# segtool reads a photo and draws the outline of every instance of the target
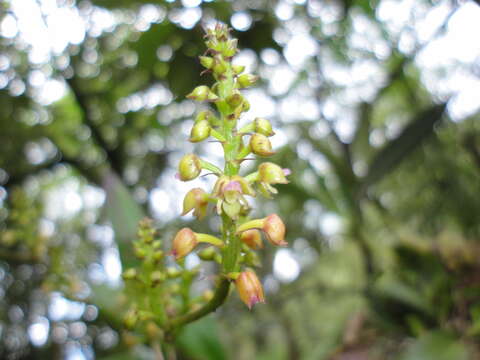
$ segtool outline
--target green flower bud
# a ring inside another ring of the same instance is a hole
[[[204,140],[209,137],[211,127],[210,126],[209,122],[206,120],[201,120],[203,121],[196,122],[192,128],[189,141],[192,142],[200,142]]]
[[[244,99],[240,92],[236,92],[226,98],[226,101],[228,104],[232,109],[235,108],[240,105],[244,102]]]
[[[179,164],[179,177],[181,181],[186,181],[192,180],[198,177],[202,169],[200,159],[194,154],[186,154],[181,160]]]
[[[205,101],[208,97],[209,92],[210,94],[210,90],[208,86],[202,85],[201,86],[197,86],[191,93],[186,96],[187,98],[198,101]]]
[[[251,136],[250,141],[250,148],[253,153],[260,156],[270,156],[274,154],[272,150],[272,146],[268,138],[264,135],[257,133],[256,133]]]
[[[275,163],[270,162],[266,162],[259,165],[258,170],[258,181],[268,184],[287,184],[288,182],[286,177],[289,173],[289,169],[283,169]]]
[[[273,132],[271,123],[266,119],[262,118],[256,118],[254,121],[254,131],[268,137],[272,136],[276,133]]]
[[[210,57],[206,56],[200,56],[199,58],[201,65],[208,69],[211,69],[214,63],[214,59]]]
[[[164,256],[164,252],[160,250],[154,252],[153,257],[154,262],[158,263],[158,262],[162,260]]]
[[[206,290],[202,293],[202,299],[207,302],[211,300],[214,296],[214,292],[210,289]]]
[[[200,259],[206,261],[210,261],[214,260],[216,253],[214,247],[207,247],[199,252],[198,255]]]
[[[241,88],[246,88],[252,86],[254,83],[258,81],[259,77],[255,75],[249,74],[243,74],[239,76],[238,75],[237,81],[238,87]]]
[[[150,276],[150,280],[151,280],[153,286],[155,286],[162,282],[166,279],[166,275],[162,272],[157,270],[158,271],[153,271]]]
[[[124,318],[124,323],[125,327],[129,329],[133,329],[135,326],[138,320],[138,314],[136,310],[134,309],[130,309],[127,313]]]
[[[132,268],[129,269],[123,272],[122,277],[125,280],[132,280],[136,278],[137,277],[137,273],[136,269]]]
[[[197,87],[189,94],[186,97],[192,100],[199,101],[216,101],[218,98],[218,96],[210,90],[208,86],[202,85]]]
[[[227,62],[223,60],[221,56],[215,56],[214,63],[212,68],[213,72],[217,75],[221,75],[226,72],[226,71],[228,67]]]
[[[207,211],[208,201],[208,195],[203,189],[199,188],[194,188],[189,191],[186,195],[183,202],[183,210],[182,215],[186,215],[188,213],[193,209],[194,210],[193,215],[199,219],[201,219],[205,217]]]
[[[235,74],[238,75],[242,73],[245,69],[245,66],[239,65],[232,65],[232,69]]]
[[[224,57],[229,58],[235,55],[237,51],[238,40],[236,39],[232,39],[225,42],[222,50],[221,48],[221,52]]]
[[[146,255],[147,255],[147,251],[145,249],[141,248],[136,248],[134,251],[137,258],[141,260],[145,259]]]
[[[176,278],[180,276],[181,275],[181,271],[178,269],[174,267],[168,267],[166,270],[166,271],[168,278]]]

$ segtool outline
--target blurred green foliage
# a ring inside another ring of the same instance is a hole
[[[418,59],[424,49],[448,30],[448,16],[427,41],[418,34],[418,21],[444,5],[452,16],[463,6],[476,6],[471,2],[420,0],[397,32],[379,11],[389,1],[181,1],[58,1],[58,6],[78,12],[86,27],[84,38],[39,62],[32,61],[32,49],[21,32],[7,36],[5,24],[18,14],[19,1],[1,1],[0,80],[0,357],[7,359],[66,359],[77,351],[87,359],[148,359],[155,354],[140,334],[130,333],[121,326],[126,304],[115,260],[125,269],[133,262],[132,245],[138,220],[147,215],[154,217],[167,245],[175,229],[189,220],[179,218],[178,202],[184,195],[174,182],[174,168],[186,137],[184,124],[190,124],[196,106],[183,97],[202,80],[197,56],[204,52],[201,23],[216,19],[232,24],[234,15],[248,14],[246,29],[234,29],[244,59],[262,79],[261,93],[272,102],[260,102],[256,111],[270,112],[285,141],[273,160],[292,169],[291,184],[283,185],[278,200],[261,206],[285,215],[290,246],[287,274],[298,265],[299,277],[281,278],[279,255],[272,249],[263,249],[261,274],[267,293],[267,304],[246,312],[234,294],[220,311],[184,329],[172,351],[181,359],[449,359],[478,359],[480,355],[480,221],[480,124],[478,112],[460,118],[452,115],[452,100],[435,92],[448,82],[428,83],[431,75]],[[41,100],[52,91],[35,84],[38,74],[63,86],[64,94],[54,101]],[[439,71],[442,80],[463,69],[474,79],[476,64],[458,62]],[[357,71],[366,79],[361,87],[351,73],[360,64],[369,64],[376,69],[371,76],[367,67]],[[37,345],[32,334],[32,325],[44,324],[45,341]],[[183,17],[196,11],[203,18],[189,26]],[[33,6],[44,1],[33,2],[31,13],[41,10],[48,25],[48,8]],[[101,15],[113,17],[113,24],[100,32],[94,28],[107,22]],[[287,69],[294,80],[274,76],[279,68]],[[413,36],[411,50],[405,50],[402,36]],[[299,64],[292,54],[311,51]],[[305,41],[295,48],[291,41],[296,35]],[[84,309],[76,315],[72,303]],[[201,223],[205,230],[217,224]],[[69,313],[58,313],[63,305]],[[209,282],[207,268],[203,281]]]

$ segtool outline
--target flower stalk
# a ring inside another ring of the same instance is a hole
[[[206,39],[207,52],[198,59],[215,80],[214,86],[199,85],[186,97],[192,100],[209,103],[215,110],[204,110],[197,115],[190,133],[189,142],[200,143],[212,138],[219,143],[223,150],[224,164],[222,169],[192,153],[184,155],[179,163],[177,178],[182,181],[190,181],[200,176],[204,169],[217,176],[217,180],[210,192],[197,187],[190,190],[184,197],[182,216],[191,213],[200,220],[207,216],[209,209],[221,217],[220,235],[198,233],[187,227],[178,231],[173,239],[170,253],[178,264],[175,268],[165,266],[165,257],[151,237],[147,236],[139,242],[135,252],[144,265],[140,270],[127,270],[123,278],[135,289],[147,287],[152,296],[141,300],[132,307],[126,319],[130,328],[137,326],[138,322],[155,320],[155,326],[162,329],[165,339],[173,336],[179,328],[214,311],[223,304],[229,293],[230,285],[234,283],[240,298],[250,310],[256,303],[265,302],[262,284],[251,267],[260,265],[260,257],[254,252],[263,247],[262,232],[270,243],[276,246],[286,246],[285,236],[286,228],[279,216],[274,213],[261,219],[249,219],[251,208],[248,198],[254,197],[259,193],[269,198],[278,191],[271,185],[288,183],[287,176],[289,172],[272,162],[265,162],[259,165],[257,170],[247,176],[241,175],[241,165],[251,153],[265,158],[274,154],[269,137],[274,135],[271,124],[267,119],[259,118],[250,121],[239,130],[238,124],[242,116],[251,106],[240,90],[251,86],[258,80],[258,76],[243,73],[246,67],[232,64],[232,58],[238,52],[236,39],[231,39],[228,27],[219,23],[213,28],[207,30]],[[186,269],[184,257],[197,250],[200,259],[218,264],[218,274],[215,289],[197,297],[192,297],[190,289],[193,281],[198,272],[198,268]]]

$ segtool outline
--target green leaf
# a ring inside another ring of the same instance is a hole
[[[369,167],[367,174],[362,183],[360,189],[360,193],[364,193],[368,187],[376,183],[395,169],[401,162],[405,158],[419,146],[428,136],[432,134],[436,123],[441,120],[447,104],[440,104],[432,107],[421,113],[408,125],[407,125],[399,136],[390,142],[381,150],[377,153]]]
[[[218,338],[218,331],[216,322],[213,316],[208,316],[187,326],[178,338],[178,344],[181,348],[183,353],[190,359],[199,360],[222,360],[226,359],[226,354],[224,349]]]
[[[111,223],[114,231],[116,240],[118,244],[123,266],[130,266],[134,264],[133,256],[126,256],[132,253],[131,241],[135,239],[136,236],[138,223],[145,215],[143,210],[123,183],[113,172],[109,172],[102,178],[102,183],[103,187],[106,192],[106,201],[104,209],[106,216]]]
[[[465,345],[448,333],[440,332],[431,332],[433,333],[428,333],[422,336],[416,341],[411,344],[403,354],[401,354],[398,360],[468,360],[468,351]]]

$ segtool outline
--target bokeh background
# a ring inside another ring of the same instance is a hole
[[[184,153],[194,151],[215,162],[220,160],[218,144],[191,145],[186,139],[199,105],[184,98],[195,85],[212,83],[208,75],[201,77],[197,56],[204,52],[202,27],[220,20],[231,27],[241,49],[234,61],[261,77],[259,86],[244,92],[252,106],[243,121],[259,116],[272,120],[277,135],[271,139],[278,152],[273,161],[291,169],[290,184],[279,186],[280,194],[274,201],[255,200],[256,215],[277,212],[287,221],[289,248],[261,250],[261,274],[268,302],[249,312],[234,293],[218,312],[186,328],[176,344],[177,359],[214,359],[447,360],[480,359],[480,6],[472,0],[245,0],[227,1],[81,0],[0,0],[0,359],[153,359],[152,349],[141,343],[132,346],[124,332],[121,270],[129,266],[138,221],[146,215],[153,218],[167,244],[177,229],[190,223],[198,232],[218,229],[218,220],[193,222],[191,217],[180,217],[181,202],[186,190],[212,181],[207,177],[183,184],[175,179],[176,165]],[[199,290],[210,281],[208,269],[198,282]],[[193,267],[200,261],[192,254],[187,261]]]

